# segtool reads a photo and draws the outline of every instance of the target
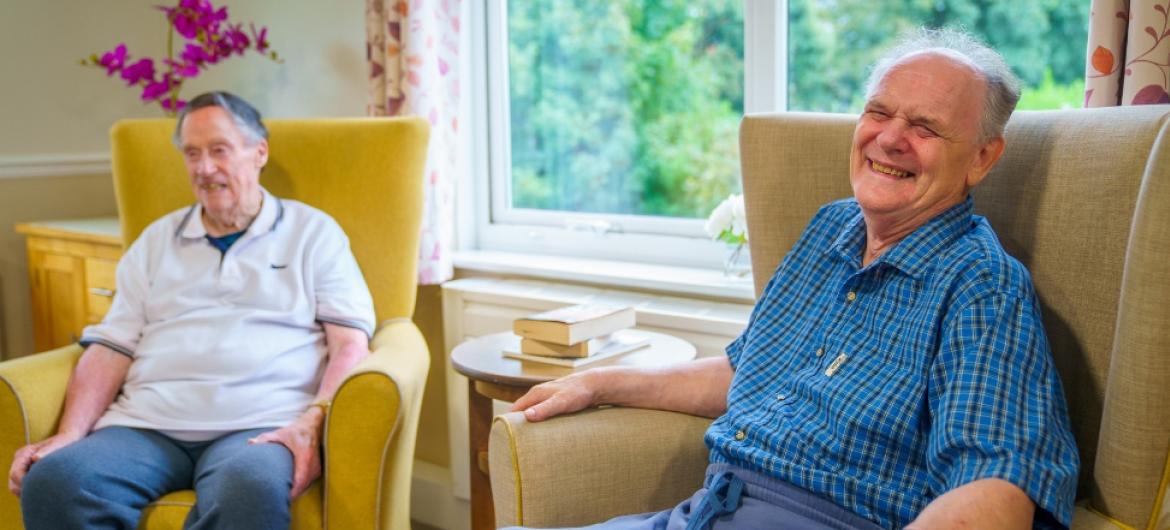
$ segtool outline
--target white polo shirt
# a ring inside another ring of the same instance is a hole
[[[100,343],[133,358],[121,393],[94,428],[116,425],[154,429],[184,440],[208,440],[231,431],[288,425],[314,400],[323,373],[326,351],[322,321],[352,327],[372,335],[375,317],[371,297],[342,228],[325,213],[296,201],[278,199],[265,191],[261,212],[243,235],[223,254],[207,240],[199,205],[175,211],[152,223],[125,253],[117,268],[117,291],[110,310],[101,323],[85,328],[81,344]]]

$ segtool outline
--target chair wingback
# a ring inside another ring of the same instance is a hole
[[[1170,477],[1170,289],[1170,105],[1151,106],[1015,113],[1008,125],[1006,155],[974,193],[976,213],[987,216],[1006,249],[1030,270],[1042,305],[1044,322],[1065,390],[1082,463],[1078,493],[1092,508],[1132,527],[1154,527]],[[745,117],[741,127],[742,171],[757,293],[820,205],[849,195],[848,159],[855,116],[788,113]]]
[[[342,118],[334,119],[268,119],[270,156],[261,176],[261,184],[278,197],[299,200],[329,213],[344,229],[373,296],[378,322],[412,315],[414,307],[423,176],[429,130],[426,121],[418,118]],[[170,143],[175,124],[174,119],[120,120],[111,130],[113,176],[124,241],[127,246],[154,220],[171,211],[195,202],[180,152]]]

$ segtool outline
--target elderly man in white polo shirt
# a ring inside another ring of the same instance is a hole
[[[321,473],[319,446],[326,407],[345,374],[367,354],[374,323],[373,302],[342,230],[327,214],[301,203],[274,197],[258,184],[268,154],[267,131],[254,107],[230,93],[214,92],[195,97],[179,116],[174,140],[183,154],[198,203],[157,219],[130,247],[117,268],[118,293],[104,322],[85,329],[81,343],[87,347],[69,384],[63,416],[56,436],[18,450],[10,472],[9,488],[20,497],[25,524],[30,530],[73,528],[136,528],[142,507],[170,491],[194,488],[198,497],[184,528],[288,528],[290,503]]]

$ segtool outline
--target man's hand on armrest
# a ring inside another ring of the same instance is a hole
[[[1011,483],[1004,480],[991,478],[974,481],[949,491],[933,500],[906,529],[909,530],[953,529],[1026,530],[1032,527],[1035,505],[1023,490]]]
[[[537,421],[599,405],[617,405],[673,411],[714,418],[726,410],[726,397],[733,371],[727,358],[720,356],[697,360],[663,368],[643,369],[620,367],[605,367],[588,370],[535,386],[512,405],[510,411],[523,411],[527,421]]]
[[[292,485],[290,489],[290,499],[295,499],[305,492],[316,478],[321,475],[322,469],[320,446],[323,437],[324,409],[313,406],[291,423],[281,428],[263,433],[249,440],[249,444],[275,443],[285,446],[293,456],[294,471]]]
[[[20,496],[23,479],[32,465],[53,452],[85,437],[108,408],[121,388],[132,361],[130,357],[101,344],[95,343],[89,346],[82,355],[74,371],[67,387],[64,407],[57,434],[48,438],[22,447],[15,453],[9,476],[8,487],[13,494]]]
[[[364,331],[355,328],[328,323],[323,323],[326,339],[327,359],[323,377],[316,394],[315,404],[311,406],[294,421],[288,425],[262,434],[250,440],[250,444],[273,443],[284,445],[293,456],[294,464],[293,482],[290,491],[290,498],[296,498],[305,492],[315,479],[321,475],[322,467],[320,449],[326,411],[336,391],[352,369],[369,354],[369,340]],[[326,404],[320,407],[316,404]]]
[[[526,419],[533,422],[542,421],[551,417],[581,410],[597,404],[594,387],[606,385],[611,378],[620,376],[613,373],[615,369],[607,368],[599,368],[576,373],[559,379],[534,386],[511,406],[510,411],[523,411]]]

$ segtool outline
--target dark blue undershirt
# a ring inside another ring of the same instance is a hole
[[[243,235],[246,230],[243,230],[238,232],[218,237],[209,236],[209,234],[204,237],[215,247],[220,250],[220,251],[223,256],[229,248]]]

